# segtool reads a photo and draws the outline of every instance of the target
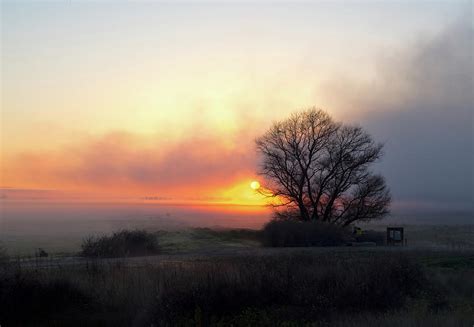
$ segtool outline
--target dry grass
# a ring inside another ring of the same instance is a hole
[[[102,326],[148,326],[152,323],[158,326],[189,326],[200,325],[229,326],[284,326],[393,326],[397,323],[409,326],[438,326],[444,321],[448,327],[464,323],[473,312],[472,308],[474,284],[464,282],[472,271],[472,258],[468,255],[459,255],[459,260],[468,264],[446,267],[443,260],[434,260],[440,256],[432,253],[422,267],[419,263],[426,255],[419,253],[402,253],[394,251],[356,252],[328,252],[303,251],[290,253],[277,251],[272,255],[261,255],[206,258],[176,261],[144,266],[129,266],[126,261],[94,260],[82,266],[33,271],[12,267],[2,272],[0,286],[0,307],[9,309],[0,311],[0,322],[6,325],[39,326],[85,325]],[[34,311],[40,302],[41,311]]]
[[[159,253],[159,249],[157,236],[144,230],[136,230],[130,231],[126,230],[122,230],[109,235],[105,235],[97,237],[92,236],[85,239],[81,246],[82,249],[81,256],[88,257],[99,257],[106,258],[150,255]]]

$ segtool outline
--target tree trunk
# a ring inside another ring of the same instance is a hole
[[[304,221],[309,221],[310,219],[308,211],[306,207],[301,203],[299,203],[298,206],[300,211],[301,219]]]

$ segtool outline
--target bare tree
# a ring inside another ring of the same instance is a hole
[[[315,108],[294,114],[286,120],[274,123],[266,133],[256,140],[257,148],[262,157],[262,163],[259,173],[265,178],[265,184],[262,192],[269,196],[276,197],[282,202],[279,214],[286,217],[293,216],[304,221],[318,220],[343,225],[357,221],[381,218],[387,214],[391,198],[383,177],[372,173],[369,169],[371,164],[382,156],[382,145],[374,142],[369,134],[357,126],[348,126],[334,122],[326,112]]]

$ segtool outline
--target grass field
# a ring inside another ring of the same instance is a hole
[[[398,247],[375,246],[371,247],[266,248],[261,246],[259,232],[252,230],[216,230],[202,228],[177,231],[155,231],[161,254],[143,257],[107,259],[51,255],[47,258],[20,259],[13,257],[0,263],[0,323],[11,326],[252,326],[470,326],[474,320],[474,250],[467,241],[462,247],[434,245]],[[421,231],[428,238],[443,232],[437,229],[429,232]],[[457,233],[464,235],[461,228]]]
[[[152,232],[156,233],[161,247],[164,253],[171,253],[210,252],[236,248],[238,249],[261,246],[257,230],[247,229],[233,229],[187,228],[170,230],[148,229]],[[433,225],[404,225],[409,248],[436,249],[474,249],[474,225],[455,225],[451,226]],[[25,237],[14,242],[5,242],[4,246],[8,246],[8,253],[12,256],[34,256],[35,251],[39,246],[52,255],[69,256],[74,255],[80,251],[81,242],[87,235],[80,237],[61,237],[54,239],[31,239]],[[386,231],[386,225],[369,225],[362,228],[379,231]]]
[[[92,260],[83,265],[51,266],[42,269],[8,264],[2,266],[0,287],[1,293],[1,320],[8,326],[61,326],[65,325],[126,326],[177,326],[211,325],[220,326],[297,326],[301,325],[322,326],[393,326],[400,324],[411,326],[471,326],[474,310],[474,282],[471,277],[474,272],[474,251],[430,251],[350,248],[292,248],[288,249],[256,249],[252,252],[201,256],[167,255],[132,265],[126,260]]]

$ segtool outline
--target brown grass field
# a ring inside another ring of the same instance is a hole
[[[118,258],[87,258],[75,256],[50,256],[45,258],[11,257],[3,260],[0,276],[0,323],[10,326],[287,326],[471,326],[474,314],[474,284],[472,278],[474,271],[474,250],[470,247],[415,246],[399,247],[350,247],[274,248],[262,247],[253,231],[217,231],[206,229],[155,233],[162,252],[158,255]]]

